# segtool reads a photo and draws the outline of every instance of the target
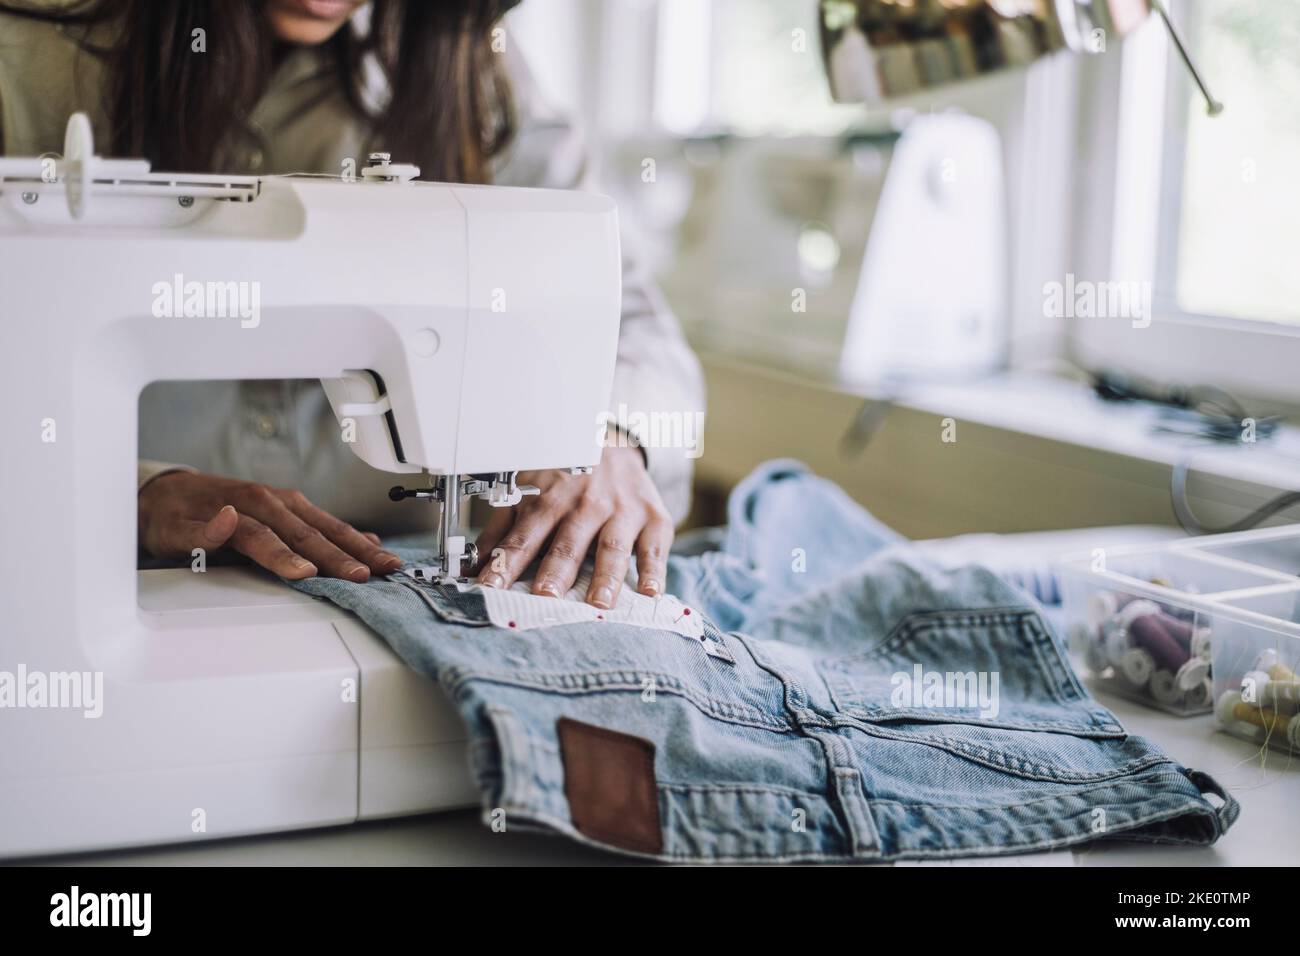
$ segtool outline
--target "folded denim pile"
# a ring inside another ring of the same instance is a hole
[[[293,585],[350,609],[389,641],[406,662],[440,682],[466,722],[485,822],[506,818],[510,829],[541,829],[624,853],[679,862],[883,861],[1026,853],[1109,839],[1209,845],[1234,822],[1239,806],[1208,775],[1178,765],[1143,738],[1132,736],[1081,685],[1035,599],[982,568],[940,569],[833,486],[794,461],[762,465],[734,489],[726,528],[707,546],[671,556],[666,590],[701,622],[697,634],[598,617],[523,628],[495,624],[481,589],[439,585],[400,573],[364,584],[316,578]],[[432,563],[428,552],[396,550],[411,566]]]

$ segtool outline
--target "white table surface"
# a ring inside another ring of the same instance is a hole
[[[534,834],[494,833],[480,823],[477,811],[457,811],[311,831],[28,861],[84,865],[274,865],[321,866],[386,865],[614,865],[634,862],[553,837]],[[1075,866],[1164,866],[1300,865],[1300,760],[1275,751],[1260,752],[1254,745],[1212,730],[1212,717],[1176,718],[1117,698],[1101,697],[1131,732],[1150,738],[1182,764],[1208,772],[1241,802],[1241,814],[1233,828],[1212,847],[1153,846],[1145,844],[1095,844],[1072,853]],[[1063,853],[1052,856],[1052,863],[1069,865],[1070,857]]]

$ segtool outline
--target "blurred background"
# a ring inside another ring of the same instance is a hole
[[[1176,521],[1169,485],[1176,468],[1187,470],[1189,500],[1207,526],[1237,521],[1293,483],[1300,452],[1290,422],[1300,404],[1299,190],[1300,114],[1292,107],[1300,87],[1300,4],[1263,0],[1183,0],[1166,6],[1224,112],[1212,117],[1156,15],[1127,37],[1098,36],[1095,55],[1055,54],[1018,69],[889,101],[888,107],[833,102],[823,66],[821,19],[845,5],[804,0],[529,0],[510,14],[507,25],[552,104],[579,119],[599,161],[601,188],[610,193],[705,364],[710,408],[697,483],[698,521],[716,518],[717,497],[755,463],[774,456],[800,457],[910,536]],[[1117,400],[1131,393],[1183,403]],[[1217,432],[1194,414],[1209,405]]]

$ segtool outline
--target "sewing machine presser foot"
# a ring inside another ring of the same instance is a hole
[[[430,476],[432,481],[430,487],[411,489],[395,486],[389,492],[390,499],[396,501],[411,498],[441,502],[441,512],[438,530],[438,559],[441,583],[465,582],[467,578],[461,574],[462,565],[468,568],[477,566],[479,559],[478,548],[459,533],[461,497],[480,497],[494,507],[511,507],[527,496],[541,493],[536,486],[517,484],[517,471],[488,474]]]

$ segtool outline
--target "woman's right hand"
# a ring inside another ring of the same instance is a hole
[[[382,549],[377,535],[363,533],[312,504],[301,492],[229,478],[180,471],[163,474],[147,482],[138,494],[138,530],[140,545],[157,558],[190,558],[195,548],[212,551],[226,546],[285,579],[297,580],[320,574],[364,583],[371,573],[388,574],[400,568],[402,559]]]

